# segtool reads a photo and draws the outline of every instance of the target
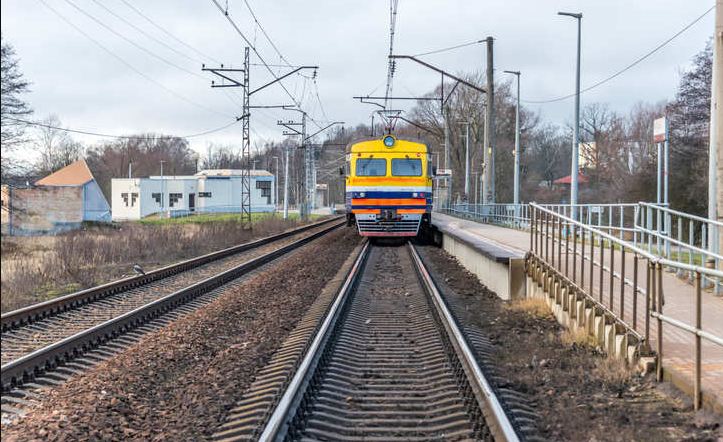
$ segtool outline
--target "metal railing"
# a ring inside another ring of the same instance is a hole
[[[718,249],[723,227],[723,223],[718,221],[697,216],[674,210],[667,207],[641,202],[635,220],[635,244],[645,249],[649,252],[667,259],[692,266],[702,266],[720,269],[723,257]],[[721,290],[721,280],[705,277],[702,281],[703,287],[713,284],[717,295]],[[675,269],[680,277],[687,276],[690,281],[695,281],[695,273],[680,268]]]
[[[529,229],[529,204],[477,204],[459,203],[453,205],[447,209],[441,209],[441,211],[456,216],[475,220],[481,222],[519,229]]]
[[[723,339],[702,329],[702,277],[722,278],[723,271],[683,263],[659,257],[644,249],[594,226],[583,223],[550,208],[532,203],[530,207],[530,251],[526,260],[527,273],[535,279],[542,274],[546,285],[548,280],[562,288],[603,314],[607,321],[624,330],[643,351],[650,351],[651,319],[656,321],[657,378],[662,381],[662,363],[664,352],[663,323],[694,334],[695,346],[694,403],[697,410],[701,404],[701,338],[723,347]],[[693,273],[696,281],[695,325],[691,325],[664,314],[663,270],[665,266]]]
[[[720,269],[723,262],[723,257],[718,249],[719,240],[723,232],[723,223],[670,209],[666,206],[643,202],[635,203],[591,204],[538,204],[540,206],[615,236],[621,240],[628,241],[654,255],[693,266],[697,265]],[[477,221],[507,227],[526,230],[530,228],[530,211],[529,204],[469,204],[460,203],[442,211],[452,215]],[[704,276],[702,282],[703,288],[714,287],[716,295],[723,291],[723,280]],[[692,284],[695,280],[695,273],[679,268],[674,268],[680,277],[687,277]]]

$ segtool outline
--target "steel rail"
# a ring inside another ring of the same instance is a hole
[[[313,374],[325,345],[329,339],[329,331],[333,329],[340,315],[341,310],[357,282],[364,264],[369,254],[370,244],[366,242],[323,321],[292,379],[267,422],[259,438],[260,441],[274,441],[280,439],[285,434],[292,416],[291,409],[300,401],[306,386]]]
[[[122,279],[86,289],[2,314],[0,318],[2,332],[20,327],[56,314],[61,313],[124,291],[143,286],[150,283],[229,256],[260,247],[278,240],[321,226],[339,219],[341,217],[335,217],[284,232],[203,255],[165,266],[142,275]]]
[[[478,403],[492,434],[496,441],[518,442],[520,438],[495,393],[491,385],[484,375],[474,356],[473,352],[469,346],[464,335],[460,329],[437,287],[413,245],[409,243],[409,250],[424,286],[431,298],[434,306],[459,359],[463,366],[477,398]]]
[[[302,403],[305,391],[311,382],[327,344],[332,338],[331,333],[340,318],[345,304],[350,298],[353,290],[362,273],[362,269],[370,248],[368,242],[357,259],[346,280],[302,360],[292,379],[264,427],[259,439],[264,442],[285,440],[288,436],[288,430],[297,408]],[[491,385],[486,379],[462,333],[445,304],[440,293],[416,251],[410,243],[409,249],[418,275],[422,281],[422,286],[432,299],[432,304],[440,317],[447,336],[452,343],[456,356],[460,361],[491,432],[496,440],[515,442],[519,441],[519,437],[504,410]]]
[[[237,266],[158,299],[143,306],[25,355],[0,367],[0,377],[3,391],[19,385],[63,363],[73,359],[84,352],[133,329],[197,297],[221,286],[261,266],[274,260],[343,225],[345,223],[337,223],[269,253],[245,262]]]

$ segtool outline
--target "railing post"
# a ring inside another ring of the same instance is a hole
[[[663,322],[661,316],[663,312],[663,299],[662,276],[662,267],[660,263],[656,263],[655,270],[657,279],[656,290],[657,300],[656,304],[657,318],[657,351],[658,355],[657,374],[657,378],[658,382],[662,382],[663,378]]]
[[[603,300],[604,286],[604,254],[605,256],[604,249],[604,238],[599,234],[600,249],[600,253],[599,276],[599,292],[598,297],[601,304],[604,304]]]
[[[646,280],[645,313],[644,317],[645,321],[644,325],[645,333],[645,339],[647,347],[650,348],[650,314],[651,298],[654,294],[654,283],[652,279],[652,270],[653,264],[648,260],[646,268]]]
[[[584,287],[585,265],[585,260],[584,262],[585,254],[585,232],[581,227],[581,251],[580,258],[581,262],[580,273],[581,274],[580,287]],[[573,280],[575,280],[576,267],[573,267]],[[574,259],[577,260],[577,255],[574,253]],[[573,247],[576,247],[576,242],[575,240]],[[577,230],[575,228],[575,233]]]
[[[701,405],[701,336],[696,333],[695,338],[695,370],[694,393],[694,408],[696,411],[700,409]],[[697,330],[700,330],[702,326],[702,314],[701,310],[702,288],[701,273],[696,271],[696,321],[695,326]]]
[[[589,293],[591,297],[594,297],[593,293],[594,293],[593,289],[594,281],[594,258],[595,242],[594,231],[590,229],[590,268],[589,266],[590,274]]]
[[[633,271],[633,296],[632,317],[633,329],[637,331],[637,315],[638,295],[639,291],[638,286],[638,274],[639,258],[637,252],[635,252],[633,262],[634,262]]]
[[[694,225],[693,220],[689,220],[689,230],[688,243],[690,246],[694,245],[695,236]],[[690,265],[693,266],[693,254],[692,249],[689,248],[688,253],[688,260]],[[689,279],[692,280],[694,279],[694,275],[691,270],[689,273]]]
[[[625,320],[624,314],[625,310],[624,311],[625,301],[625,277],[626,269],[625,271],[626,265],[625,267],[626,261],[625,246],[621,246],[621,257],[620,288],[620,316],[623,321]]]
[[[535,226],[534,218],[536,212],[534,208],[532,210],[532,216],[530,228],[530,252],[531,250],[534,254],[535,252],[534,246]]]

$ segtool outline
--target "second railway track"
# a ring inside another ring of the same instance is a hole
[[[164,317],[174,317],[176,312],[186,313],[208,302],[204,295],[293,250],[339,227],[342,223],[331,220],[252,243],[255,247],[240,247],[241,251],[216,259],[198,261],[197,268],[176,273],[115,294],[111,292],[107,296],[28,321],[19,326],[5,329],[2,336],[3,362],[2,366],[3,412],[7,409],[15,410],[17,404],[22,405],[35,396],[31,389],[44,385],[54,385],[85,367],[105,358],[138,338],[142,332],[162,327]],[[20,355],[5,362],[6,350]]]
[[[11,312],[3,315],[1,362],[3,366],[25,355],[130,311],[199,281],[217,274],[297,240],[312,231],[325,229],[326,221],[221,251],[171,265],[144,275],[122,280],[69,295],[37,305]]]
[[[315,305],[244,394],[212,439],[220,441],[253,440],[342,440],[346,441],[439,440],[518,440],[518,435],[477,361],[414,247],[381,247],[366,245],[338,294],[325,302],[327,306]]]

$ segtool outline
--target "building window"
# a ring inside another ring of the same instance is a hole
[[[261,196],[264,197],[269,197],[271,194],[271,181],[256,181],[256,188],[261,190]]]
[[[156,203],[160,205],[161,203],[162,198],[162,194],[160,193],[152,193],[152,197],[156,202]]]
[[[198,192],[198,197],[201,198],[210,198],[212,197],[212,193],[210,192]]]
[[[129,194],[127,193],[121,193],[121,197],[123,200],[126,207],[130,206],[129,205]]]
[[[178,203],[179,200],[182,199],[182,193],[170,193],[169,196],[169,205],[170,207],[174,207],[174,204]]]
[[[130,205],[132,208],[135,204],[138,198],[138,193],[131,193],[131,201]]]

